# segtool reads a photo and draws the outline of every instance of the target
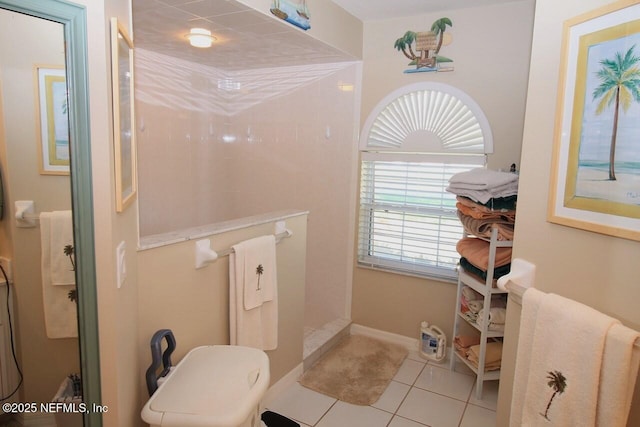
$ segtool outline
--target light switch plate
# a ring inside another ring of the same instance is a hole
[[[116,256],[117,278],[117,287],[118,289],[122,287],[126,280],[126,246],[125,241],[121,241],[119,245],[117,246],[116,251]]]

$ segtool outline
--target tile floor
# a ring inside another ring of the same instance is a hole
[[[267,405],[267,409],[277,412],[297,421],[304,427],[496,427],[496,406],[498,390],[498,381],[485,382],[482,401],[475,398],[475,376],[466,366],[460,365],[455,372],[449,370],[449,363],[437,364],[421,359],[417,351],[412,351],[404,362],[400,369],[379,400],[371,406],[359,406],[346,403],[302,387],[298,382],[294,384]]]

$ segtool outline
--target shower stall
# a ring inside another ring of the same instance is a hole
[[[227,25],[218,33],[236,35],[207,55],[177,46],[168,35],[188,10],[175,6],[170,8],[145,7],[149,0],[135,0],[134,5],[136,119],[137,123],[140,229],[141,237],[169,233],[182,229],[281,210],[295,209],[308,211],[308,236],[305,285],[305,356],[349,325],[357,169],[357,138],[359,123],[360,64],[355,58],[322,43],[286,24],[236,2],[224,2],[233,10],[209,12],[245,17],[242,22],[254,22],[251,27]],[[208,16],[209,20],[219,23],[231,21]],[[260,55],[255,57],[258,40]]]

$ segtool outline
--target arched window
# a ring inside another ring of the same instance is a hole
[[[459,257],[455,247],[464,232],[456,213],[455,195],[446,191],[449,179],[453,174],[486,165],[486,154],[493,152],[492,134],[486,117],[475,101],[461,90],[446,84],[424,82],[406,86],[391,93],[376,106],[365,123],[360,141],[361,165],[358,261],[360,265],[447,280],[456,279],[455,270]]]

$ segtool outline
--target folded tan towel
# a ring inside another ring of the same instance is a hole
[[[483,205],[474,202],[470,199],[458,196],[456,204],[457,209],[466,215],[476,219],[498,219],[515,221],[516,210],[493,210]]]
[[[502,346],[502,342],[492,342],[487,343],[485,355],[485,371],[499,370],[501,366]],[[480,344],[470,347],[467,351],[467,359],[478,369],[480,354]]]
[[[504,220],[495,218],[477,219],[464,214],[462,210],[458,210],[457,215],[467,233],[475,236],[489,238],[491,237],[492,228],[496,228],[498,231],[497,236],[498,240],[513,240],[514,234],[514,222],[511,220]]]
[[[458,349],[467,349],[472,346],[480,343],[480,335],[459,335],[454,338],[454,346]]]
[[[503,343],[499,341],[491,341],[487,342],[485,356],[485,364],[492,364],[501,361],[502,353]],[[480,350],[480,345],[479,344],[470,347],[467,353],[469,360],[479,360]]]
[[[489,257],[489,249],[490,243],[481,239],[469,237],[467,237],[458,241],[456,248],[459,254],[476,267],[485,271],[488,269]],[[494,268],[506,265],[511,262],[512,248],[510,247],[500,247],[496,249]]]

